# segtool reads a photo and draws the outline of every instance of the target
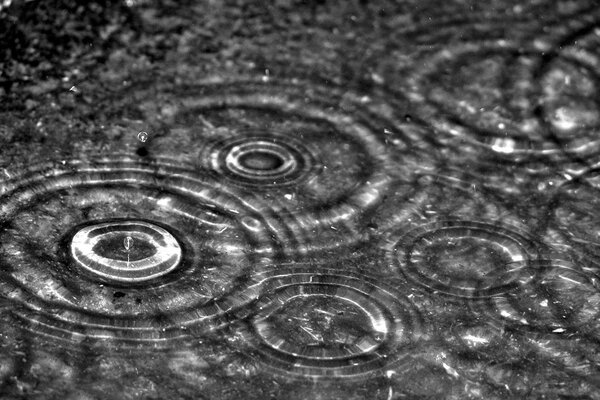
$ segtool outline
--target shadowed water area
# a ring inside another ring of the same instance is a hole
[[[272,2],[127,0],[0,2],[0,398],[5,399],[567,399],[600,399],[600,5],[594,1],[308,1],[280,0]]]

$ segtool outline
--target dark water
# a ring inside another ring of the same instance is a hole
[[[203,3],[129,2],[109,12],[120,24],[97,20],[102,41],[117,32],[114,42],[92,42],[85,51],[65,45],[60,56],[74,59],[44,78],[34,74],[44,67],[25,63],[34,75],[22,83],[9,73],[4,81],[0,152],[0,386],[2,398],[126,399],[149,398],[265,399],[544,398],[600,398],[600,237],[598,168],[600,144],[600,7],[592,1],[380,4],[282,1],[268,6]],[[41,4],[21,1],[0,12],[19,10]],[[106,55],[96,60],[93,50],[105,45]]]

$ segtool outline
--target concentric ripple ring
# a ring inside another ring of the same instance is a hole
[[[550,32],[541,27],[516,41],[502,29],[490,31],[497,33],[489,37],[478,32],[471,37],[467,36],[459,42],[439,46],[434,37],[422,43],[420,59],[412,70],[405,70],[399,65],[391,66],[385,74],[388,82],[399,95],[406,96],[414,103],[416,113],[440,133],[439,144],[450,145],[462,154],[471,146],[473,152],[488,152],[499,159],[520,163],[538,159],[559,161],[572,168],[572,161],[588,163],[597,161],[600,145],[597,134],[600,124],[600,117],[594,95],[597,91],[599,63],[595,46],[599,16],[597,6],[571,14],[556,20],[557,27]]]
[[[524,284],[534,278],[528,266],[531,259],[537,256],[536,245],[532,240],[503,226],[471,221],[451,220],[429,224],[402,234],[397,241],[393,252],[392,262],[413,282],[433,290],[456,296],[469,298],[486,297],[504,293]]]
[[[274,249],[268,221],[216,180],[179,164],[175,166],[164,160],[148,164],[135,159],[118,157],[60,163],[39,168],[34,166],[26,173],[5,182],[0,200],[0,240],[4,246],[0,261],[6,266],[0,285],[0,295],[17,305],[14,314],[30,332],[71,343],[84,341],[133,345],[164,346],[189,341],[190,335],[213,329],[228,321],[220,317],[247,304],[253,299],[238,296],[236,280],[253,268],[267,262]]]
[[[302,268],[286,268],[261,274],[257,279],[261,288],[251,316],[239,329],[249,345],[257,351],[265,367],[286,375],[309,376],[317,378],[327,378],[345,376],[363,376],[389,366],[408,356],[408,348],[424,334],[423,322],[419,312],[409,300],[381,282],[362,275],[331,269]]]
[[[92,273],[108,279],[123,282],[139,282],[153,279],[168,273],[178,265],[182,257],[181,248],[174,237],[166,230],[156,225],[141,221],[123,221],[121,222],[108,222],[86,227],[77,232],[73,238],[71,246],[71,254],[80,266]],[[115,237],[123,237],[148,243],[155,249],[155,253],[142,259],[133,261],[116,259],[103,256],[96,252],[95,248],[101,241],[111,239]]]
[[[537,269],[537,278],[519,288],[519,290],[500,296],[491,297],[480,303],[475,303],[474,306],[481,307],[484,313],[505,326],[510,326],[515,329],[527,332],[532,332],[544,336],[572,334],[586,334],[597,339],[599,325],[598,321],[599,313],[600,293],[596,277],[571,262],[563,260],[540,260],[531,265]]]
[[[288,185],[297,184],[298,180],[307,177],[309,172],[314,168],[316,162],[311,152],[304,148],[302,144],[291,138],[285,138],[274,135],[270,136],[259,136],[250,135],[237,138],[215,146],[218,150],[213,152],[211,156],[212,167],[233,181],[246,184],[266,186],[275,185]]]
[[[383,199],[394,175],[409,180],[414,174],[416,165],[427,166],[434,153],[422,151],[427,144],[410,130],[409,124],[397,124],[402,106],[389,104],[377,93],[363,95],[344,88],[319,84],[305,80],[286,78],[263,80],[256,77],[241,76],[225,79],[218,77],[184,87],[165,87],[160,90],[162,104],[168,105],[168,114],[157,116],[155,105],[150,102],[141,104],[146,119],[168,124],[175,137],[154,142],[157,150],[175,153],[195,163],[201,169],[213,171],[231,184],[253,192],[262,192],[270,201],[262,203],[261,213],[274,215],[279,224],[275,231],[285,250],[295,253],[305,253],[351,245],[363,239],[364,233],[356,223],[357,217],[377,206]],[[402,159],[404,168],[399,168],[393,162],[395,158]]]

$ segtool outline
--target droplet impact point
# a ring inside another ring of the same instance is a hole
[[[149,136],[148,133],[144,131],[140,131],[137,136],[138,140],[140,140],[142,142],[146,142]]]
[[[75,234],[71,243],[71,256],[77,264],[86,271],[110,281],[123,282],[144,282],[165,275],[177,267],[182,257],[182,249],[176,239],[166,230],[156,225],[142,221],[120,221],[101,223],[84,227]],[[111,244],[116,239],[122,243],[127,254],[127,259],[123,259],[118,253],[124,250],[115,248],[111,249]]]

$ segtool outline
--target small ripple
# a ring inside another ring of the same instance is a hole
[[[471,321],[455,320],[450,328],[445,330],[441,333],[445,343],[449,350],[456,354],[464,354],[468,355],[483,354],[490,359],[494,359],[499,360],[508,356],[507,352],[519,352],[518,348],[518,344],[514,343],[509,336],[502,329],[484,321],[474,319]]]
[[[229,184],[238,187],[241,194],[248,192],[262,194],[269,202],[255,203],[248,199],[250,205],[282,224],[273,231],[280,235],[278,239],[290,253],[304,253],[338,248],[344,245],[353,245],[364,239],[364,233],[355,220],[372,209],[384,198],[392,176],[411,177],[420,165],[427,164],[433,153],[423,151],[428,146],[407,123],[397,124],[402,106],[388,104],[384,99],[374,93],[367,96],[342,88],[293,78],[263,79],[242,77],[228,80],[214,79],[192,86],[159,88],[162,102],[142,103],[140,107],[150,124],[167,124],[171,133],[163,138],[157,136],[149,145],[150,153],[172,154],[198,166],[202,170],[210,170]]]
[[[260,283],[261,289],[251,315],[236,331],[257,353],[265,366],[279,373],[320,378],[363,376],[385,368],[392,368],[396,362],[409,356],[411,345],[425,333],[419,312],[409,300],[386,285],[366,276],[335,270],[310,267],[301,268],[280,268],[262,273],[255,280]]]
[[[437,167],[439,171],[420,173],[414,181],[395,181],[390,185],[389,194],[371,216],[370,222],[385,231],[396,230],[401,227],[408,230],[438,219],[457,219],[497,223],[517,227],[521,230],[536,232],[540,223],[539,218],[547,209],[547,204],[538,202],[535,208],[522,203],[530,194],[516,189],[512,192],[495,187],[502,181],[496,181],[484,174],[475,174],[458,169],[443,166]]]
[[[385,71],[386,84],[395,92],[410,99],[417,116],[433,126],[440,135],[440,143],[449,144],[460,153],[466,144],[497,158],[521,163],[531,159],[542,158],[559,162],[567,167],[575,163],[587,163],[597,159],[600,144],[597,139],[598,119],[595,95],[598,78],[597,43],[598,9],[585,4],[582,9],[558,19],[557,24],[550,32],[539,28],[536,34],[520,25],[507,34],[503,18],[501,30],[491,35],[486,34],[463,37],[464,29],[452,28],[461,33],[461,41],[457,44],[445,42],[443,46],[433,46],[434,51],[425,50],[409,63],[419,67],[411,69],[400,61],[398,66]],[[429,49],[434,42],[428,39]],[[488,23],[480,26],[495,26]]]
[[[515,231],[503,226],[471,221],[449,220],[425,225],[402,234],[398,239],[390,255],[392,261],[408,279],[431,290],[456,296],[469,298],[488,297],[507,292],[527,283],[535,277],[527,268],[532,258],[536,256],[536,246],[531,240]]]
[[[597,337],[598,323],[598,315],[600,308],[600,292],[597,285],[597,279],[569,262],[558,260],[539,260],[531,266],[535,270],[536,278],[511,293],[489,298],[484,303],[488,314],[506,326],[530,332],[561,336],[573,334],[591,334]]]

